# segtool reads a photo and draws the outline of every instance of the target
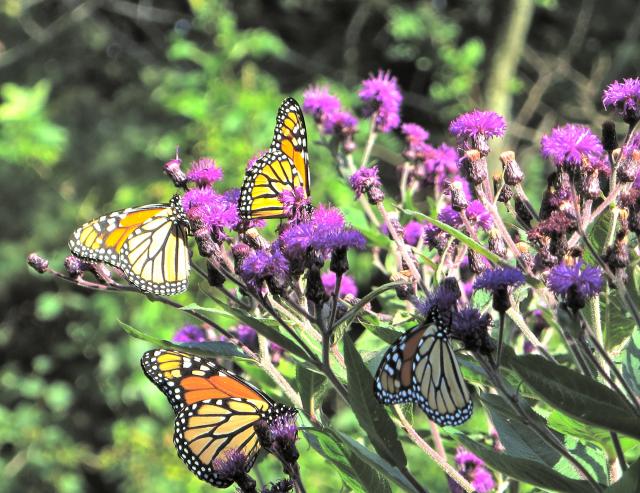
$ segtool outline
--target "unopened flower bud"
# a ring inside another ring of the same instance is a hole
[[[181,166],[182,161],[178,156],[178,149],[176,149],[176,157],[167,162],[163,165],[163,169],[165,173],[170,177],[176,187],[184,188],[186,186],[187,180],[186,174],[182,171]]]
[[[618,143],[615,125],[614,121],[608,120],[602,124],[602,141],[603,147],[607,152],[611,152],[618,147]]]
[[[473,184],[478,185],[484,181],[488,176],[487,164],[486,159],[478,150],[472,149],[465,152],[461,162],[463,171],[465,175]]]
[[[347,256],[347,248],[339,248],[332,251],[330,263],[330,270],[335,273],[339,276],[347,272],[349,268],[349,264]]]
[[[270,246],[268,241],[262,236],[256,228],[249,228],[245,233],[245,238],[249,244],[256,249],[261,250],[268,250]]]
[[[508,185],[505,184],[500,191],[500,192],[497,199],[498,201],[506,204],[507,203],[514,197],[514,191],[512,187]]]
[[[320,268],[315,263],[310,266],[307,276],[306,292],[305,292],[307,299],[316,305],[322,304],[326,297],[326,293],[321,278]]]
[[[248,257],[251,252],[251,248],[244,243],[239,242],[233,245],[231,249],[234,260],[235,270],[237,272],[244,259]]]
[[[529,209],[524,201],[517,194],[514,201],[515,211],[517,216],[523,224],[530,228],[533,217]]]
[[[618,163],[617,172],[617,176],[620,182],[630,183],[634,182],[640,170],[640,150],[634,149],[629,153],[623,153]]]
[[[507,185],[514,186],[521,183],[524,178],[524,174],[521,169],[515,158],[515,153],[512,151],[506,151],[500,154],[500,160],[502,163],[504,171],[504,180]]]
[[[84,264],[82,260],[75,256],[71,255],[71,256],[66,257],[64,262],[64,266],[70,277],[75,278],[79,277],[82,273],[84,269],[82,264]]]
[[[615,272],[620,269],[625,269],[628,267],[630,260],[628,248],[628,239],[625,231],[619,231],[617,234],[614,244],[607,248],[604,255],[604,260],[611,270]]]
[[[211,237],[210,231],[206,228],[203,227],[198,229],[194,232],[194,236],[198,249],[200,255],[205,258],[209,257],[217,251],[219,252],[219,247],[214,242]]]
[[[464,191],[462,185],[460,181],[454,181],[449,184],[449,189],[451,196],[451,205],[454,210],[460,212],[466,210],[469,204]]]
[[[214,265],[210,258],[207,262],[207,277],[209,285],[213,287],[218,287],[223,285],[225,281],[225,277],[220,271],[217,266]]]
[[[469,249],[468,252],[469,269],[476,275],[480,274],[486,270],[487,266],[482,256],[473,250]]]
[[[36,271],[41,274],[45,273],[48,268],[48,260],[41,257],[36,253],[32,253],[28,255],[27,260],[28,265]]]

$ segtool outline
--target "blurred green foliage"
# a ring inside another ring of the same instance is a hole
[[[48,257],[53,268],[61,268],[69,233],[80,223],[103,212],[142,203],[166,200],[174,190],[161,172],[162,163],[172,157],[177,144],[185,161],[210,154],[225,169],[225,186],[239,186],[246,161],[269,144],[275,109],[286,93],[298,96],[308,83],[330,79],[345,102],[354,103],[357,79],[380,67],[392,67],[407,92],[405,117],[432,129],[435,142],[446,135],[446,123],[458,111],[482,103],[480,85],[494,41],[495,24],[490,21],[491,2],[483,0],[452,2],[336,2],[285,0],[262,2],[189,1],[128,2],[63,1],[35,2],[8,0],[0,3],[0,69],[4,83],[0,87],[0,181],[4,206],[0,210],[0,307],[0,492],[210,491],[209,487],[192,476],[177,458],[171,440],[173,416],[164,398],[143,376],[137,360],[148,345],[125,336],[118,319],[166,339],[187,317],[138,296],[86,293],[27,271],[24,256],[35,249]],[[350,207],[352,192],[338,180],[327,153],[314,143],[319,137],[309,122],[314,202],[328,200],[343,206],[350,221],[362,224],[361,212]],[[585,55],[609,54],[614,77],[637,65],[632,40],[612,22],[601,24]],[[552,33],[537,45],[553,54],[565,44],[574,21],[552,1],[540,1],[535,32]],[[313,480],[313,491],[337,491],[340,475],[303,440],[301,470]],[[405,447],[409,464],[415,464],[415,475],[434,492],[447,490],[445,477],[413,447]],[[376,282],[365,259],[353,258],[352,271],[363,290]],[[359,426],[350,410],[337,409],[336,427],[349,434]],[[534,76],[528,60],[513,96],[524,98]],[[543,170],[540,160],[530,158],[528,185],[539,189]],[[574,99],[555,95],[546,108],[558,102],[560,118],[576,111]],[[276,479],[281,471],[271,458],[257,465],[260,478]],[[254,381],[268,390],[273,388],[264,374],[248,368]],[[528,133],[519,128],[522,151],[527,151]],[[426,429],[426,420],[420,415],[415,425]],[[602,52],[605,41],[616,48]],[[506,1],[494,10],[506,11]],[[188,293],[179,300],[190,302]]]

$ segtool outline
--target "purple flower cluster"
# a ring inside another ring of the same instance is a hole
[[[289,262],[279,250],[276,249],[272,252],[261,250],[253,251],[243,260],[239,270],[240,275],[247,284],[258,291],[263,281],[274,281],[276,286],[281,287],[286,284],[289,274]]]
[[[472,485],[478,493],[487,493],[495,488],[495,484],[494,479],[482,460],[474,454],[461,447],[457,449],[455,461],[461,474],[472,483]]]
[[[204,342],[208,340],[207,335],[205,331],[202,327],[194,325],[185,325],[177,331],[174,335],[172,339],[175,342],[181,343],[196,342]]]
[[[488,354],[492,352],[495,346],[493,341],[490,337],[490,331],[493,322],[491,317],[488,313],[482,314],[475,308],[466,308],[461,310],[454,312],[451,325],[451,337],[458,339],[464,344],[465,349],[472,351],[478,351],[484,354]]]
[[[368,116],[375,115],[375,124],[376,130],[383,133],[387,133],[399,126],[401,122],[400,115],[400,109],[402,102],[402,95],[399,89],[396,77],[392,76],[390,72],[385,72],[380,70],[376,76],[372,76],[368,79],[363,81],[359,96],[365,104],[365,114]]]
[[[552,269],[547,280],[548,287],[557,295],[564,298],[572,307],[578,309],[583,307],[586,299],[590,298],[596,295],[601,291],[603,284],[602,270],[598,267],[591,267],[579,260],[572,265],[564,263],[558,265]]]
[[[279,194],[278,199],[283,204],[283,212],[288,218],[297,222],[302,218],[302,214],[309,208],[310,202],[303,187],[297,187],[293,190],[285,189]]]
[[[238,224],[240,220],[237,209],[237,191],[231,190],[222,195],[217,193],[212,188],[195,188],[185,193],[182,198],[182,205],[188,218],[201,227],[208,229],[217,240],[220,241],[227,238],[222,231],[223,228],[235,228]]]
[[[404,225],[404,242],[415,247],[423,236],[425,225],[417,221],[413,220]]]
[[[343,109],[340,101],[336,96],[332,95],[327,87],[313,86],[305,91],[303,95],[304,100],[303,105],[304,111],[312,113],[316,122],[319,124],[324,134],[329,135],[335,135],[345,137],[351,136],[356,132],[358,121],[356,117],[347,111]]]
[[[490,230],[493,224],[493,219],[490,213],[487,211],[479,200],[472,200],[469,204],[465,212],[471,224],[480,227],[486,231]],[[455,211],[449,204],[441,209],[438,215],[438,219],[451,226],[458,228],[463,225],[462,219],[459,212]]]
[[[459,169],[458,160],[459,162],[458,154],[455,148],[443,142],[439,147],[429,147],[425,154],[423,171],[425,182],[433,184],[442,184],[444,181],[458,173]]]
[[[429,132],[419,125],[414,123],[406,123],[401,125],[401,130],[404,135],[407,146],[404,152],[404,156],[408,159],[412,161],[423,159],[428,152],[432,147],[426,143],[430,136]]]
[[[280,237],[282,248],[288,258],[294,258],[304,254],[309,250],[313,250],[324,259],[330,255],[333,250],[351,248],[364,249],[366,241],[362,234],[352,228],[346,226],[344,218],[338,209],[321,205],[312,213],[309,220],[291,226],[283,231]]]
[[[602,101],[605,108],[613,108],[623,117],[624,121],[630,124],[635,123],[640,117],[640,78],[625,78],[622,82],[616,81],[612,82],[604,91]]]
[[[485,289],[493,292],[511,287],[522,285],[525,281],[525,277],[518,269],[507,267],[500,267],[493,269],[489,269],[482,273],[474,283],[474,289]]]
[[[566,125],[554,128],[550,135],[544,135],[541,140],[541,153],[543,157],[551,159],[554,164],[559,167],[576,166],[580,166],[586,161],[589,163],[596,163],[600,161],[604,152],[600,139],[587,127],[583,125],[567,124]]]
[[[346,295],[358,296],[358,288],[353,278],[347,275],[342,275],[339,293],[340,298]],[[332,295],[335,289],[337,275],[331,271],[321,274],[321,280],[327,295]]]

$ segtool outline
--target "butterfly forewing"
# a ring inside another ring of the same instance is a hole
[[[291,98],[287,98],[280,106],[277,116],[272,143],[268,153],[258,160],[254,164],[246,173],[241,190],[238,207],[241,217],[245,219],[272,218],[281,218],[285,217],[283,206],[278,196],[285,190],[294,190],[301,188],[308,197],[310,192],[306,129],[302,112],[297,102]]]

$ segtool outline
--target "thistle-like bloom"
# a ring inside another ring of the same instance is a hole
[[[478,278],[474,284],[474,289],[485,289],[492,292],[493,296],[493,308],[502,313],[510,308],[511,304],[508,289],[514,287],[524,284],[525,280],[524,275],[517,269],[509,267],[499,267],[494,269],[489,269],[483,272]]]
[[[182,205],[189,219],[196,222],[212,231],[235,227],[239,221],[239,217],[236,204],[237,200],[233,202],[233,193],[222,195],[216,193],[210,188],[196,188],[185,193],[182,198]]]
[[[443,318],[449,312],[457,307],[457,303],[461,296],[461,291],[457,279],[450,277],[446,277],[441,283],[434,291],[434,292],[423,301],[416,305],[417,310],[426,318],[431,312],[435,307]]]
[[[488,313],[482,314],[475,308],[466,308],[453,313],[451,328],[451,336],[463,342],[465,349],[473,351],[477,351],[483,354],[489,354],[495,349],[495,345],[489,334],[493,322],[491,317]]]
[[[274,419],[269,425],[269,433],[272,444],[270,448],[275,454],[288,463],[295,463],[299,456],[295,443],[297,439],[298,431],[295,414],[291,414],[287,413]]]
[[[616,81],[612,82],[603,93],[603,97],[602,101],[605,108],[614,108],[623,118],[625,122],[631,124],[636,122],[640,117],[640,78],[625,78],[622,82]]]
[[[405,243],[413,246],[417,245],[419,241],[422,237],[424,230],[424,225],[418,221],[412,220],[404,226],[404,239]]]
[[[174,335],[172,339],[175,342],[181,342],[185,343],[192,342],[204,342],[208,339],[205,331],[202,327],[194,325],[185,325],[177,331]]]
[[[559,167],[574,166],[581,166],[584,160],[594,163],[600,160],[604,151],[599,138],[587,127],[583,125],[567,124],[566,125],[554,128],[550,135],[544,135],[541,140],[541,153],[543,157],[551,159],[554,164]]]
[[[278,199],[283,204],[283,212],[288,218],[297,222],[298,221],[303,218],[303,214],[309,209],[310,202],[303,188],[301,187],[297,187],[294,189],[285,189],[279,194]]]
[[[425,153],[424,164],[424,175],[426,183],[441,183],[446,179],[454,175],[458,172],[458,155],[456,149],[443,142],[439,147],[430,147],[428,152]]]
[[[250,491],[255,488],[256,482],[248,476],[247,471],[249,465],[246,455],[241,451],[237,449],[233,449],[226,453],[225,455],[214,460],[211,465],[214,470],[223,478],[234,481],[240,486],[243,491]]]
[[[41,257],[36,253],[30,253],[27,258],[27,262],[29,266],[39,273],[42,274],[46,272],[49,264],[47,260]]]
[[[495,483],[491,474],[487,469],[483,461],[472,453],[462,448],[458,448],[455,458],[456,463],[461,474],[472,483],[472,485],[477,493],[487,493],[495,488]]]
[[[487,231],[490,230],[493,224],[493,219],[490,213],[487,211],[479,200],[472,200],[468,205],[465,212],[469,221],[472,225],[476,225]],[[463,225],[462,219],[459,212],[455,211],[452,206],[444,206],[438,214],[438,219],[445,223],[457,228]]]
[[[80,276],[83,272],[91,269],[91,267],[88,263],[77,257],[73,255],[65,257],[64,266],[70,277],[75,278]]]
[[[509,267],[499,267],[494,269],[488,269],[475,281],[474,286],[475,289],[485,289],[493,292],[510,287],[515,287],[521,285],[525,282],[525,276],[517,269]]]
[[[276,250],[272,253],[263,250],[259,250],[253,252],[243,260],[239,271],[240,275],[248,285],[257,290],[259,289],[263,281],[267,281],[279,288],[285,285],[289,275],[289,264],[287,260],[279,250]]]
[[[474,142],[480,137],[486,139],[503,136],[506,130],[506,123],[504,118],[500,115],[491,111],[483,111],[476,109],[471,112],[465,113],[460,115],[451,122],[449,126],[449,132],[461,141],[465,141],[470,140]]]
[[[579,260],[572,265],[560,264],[552,269],[547,280],[547,285],[556,295],[565,299],[571,308],[578,309],[584,307],[586,300],[598,294],[602,288],[603,283],[602,272],[599,267],[591,267]]]
[[[342,275],[339,293],[340,298],[346,295],[358,296],[358,289],[354,279],[347,275]],[[335,289],[336,281],[336,273],[331,271],[321,274],[321,280],[327,295],[332,295]]]
[[[400,109],[402,101],[402,95],[398,86],[396,77],[392,76],[390,72],[383,72],[381,69],[376,76],[372,76],[368,79],[362,82],[362,87],[358,95],[365,104],[365,112],[367,116],[371,115],[375,113],[376,117],[375,122],[376,130],[380,132],[386,133],[398,127],[401,121],[400,116]]]
[[[190,170],[186,174],[188,180],[194,182],[197,186],[202,187],[209,186],[223,178],[223,173],[222,169],[216,166],[215,161],[211,158],[206,157],[200,159],[197,161],[192,163]]]
[[[384,193],[381,187],[381,182],[378,175],[378,169],[376,165],[369,168],[363,167],[357,170],[349,179],[350,186],[355,192],[357,198],[366,193],[370,203],[375,204],[381,202],[384,198]]]
[[[309,221],[301,222],[286,229],[280,236],[280,240],[283,250],[288,257],[292,258],[305,253],[310,249],[315,250],[323,259],[329,256],[332,251],[349,248],[364,249],[366,242],[365,238],[358,231],[346,226],[344,218],[338,209],[321,205],[312,213]]]
[[[310,86],[303,94],[303,110],[312,114],[317,123],[322,123],[326,115],[339,111],[341,108],[340,100],[335,96],[331,94],[326,86]]]
[[[357,130],[358,120],[356,117],[347,111],[341,110],[327,113],[323,119],[322,124],[322,130],[327,135],[335,135],[345,137],[355,134]]]
[[[414,123],[406,123],[401,126],[401,130],[404,135],[407,146],[404,151],[404,155],[407,159],[412,160],[423,159],[430,149],[434,149],[429,145],[426,142],[430,135],[422,126]]]

